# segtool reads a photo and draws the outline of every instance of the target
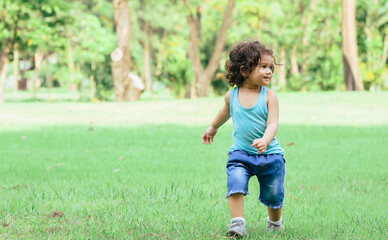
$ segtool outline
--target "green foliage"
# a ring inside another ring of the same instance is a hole
[[[54,1],[50,0],[29,1],[25,0],[0,0],[0,49],[4,49],[9,43],[18,43],[23,59],[32,59],[37,50],[44,53],[43,66],[48,55],[54,53],[59,57],[59,62],[52,66],[54,80],[65,86],[71,82],[78,84],[94,74],[98,90],[95,95],[101,99],[106,99],[113,89],[110,54],[116,46],[116,36],[114,30],[113,8],[112,1],[104,0],[77,0],[73,1],[61,0]],[[287,89],[295,91],[303,89],[314,91],[343,89],[343,69],[341,45],[341,1],[333,0],[296,0],[291,4],[286,0],[275,1],[269,0],[256,1],[246,0],[235,1],[235,6],[224,50],[216,74],[225,74],[224,66],[228,51],[236,42],[247,40],[259,40],[274,50],[276,58],[285,62]],[[189,30],[186,17],[190,14],[196,15],[196,11],[201,8],[201,40],[199,48],[202,65],[206,66],[209,61],[220,29],[227,0],[193,0],[189,1],[149,0],[129,1],[131,25],[131,34],[130,47],[133,71],[145,77],[144,51],[145,43],[148,36],[151,56],[151,70],[153,85],[166,85],[178,97],[184,96],[188,87],[193,84],[194,73],[187,56]],[[357,38],[361,76],[366,89],[382,89],[386,78],[387,58],[388,10],[388,2],[375,0],[358,0],[357,5]],[[212,85],[215,95],[222,94],[227,88],[227,84],[214,75]],[[305,65],[304,73],[298,75],[291,73],[291,56],[293,47],[297,49],[296,58],[299,71]],[[70,68],[69,45],[73,48],[74,69]],[[280,49],[286,49],[286,59],[280,59]],[[310,19],[304,27],[302,19]],[[12,51],[8,57],[12,62]],[[301,53],[305,54],[305,63]],[[278,88],[275,83],[271,87]],[[40,75],[45,76],[43,71]]]
[[[215,78],[212,80],[211,85],[216,96],[223,96],[229,90],[229,86],[226,80],[225,79],[225,73],[220,71],[215,74]]]
[[[173,37],[167,39],[164,51],[161,54],[163,55],[159,57],[165,56],[168,64],[164,65],[162,70],[163,72],[161,80],[163,82],[172,90],[173,90],[176,97],[180,98],[185,96],[186,90],[187,85],[192,81],[192,77],[193,73],[192,70],[191,63],[186,57],[186,53],[185,48],[176,47],[182,45],[184,41]]]
[[[96,97],[103,99],[107,98],[104,93],[113,87],[110,68],[111,62],[109,55],[116,46],[116,37],[114,33],[110,18],[112,14],[106,12],[107,9],[113,10],[107,2],[99,1],[94,5],[93,3],[94,8],[88,8],[87,2],[75,1],[71,10],[70,14],[77,17],[77,21],[67,27],[66,33],[67,39],[65,46],[65,51],[61,52],[61,58],[62,65],[61,70],[57,76],[59,81],[63,84],[73,82],[79,85],[84,79],[88,79],[90,75],[94,74],[97,87]],[[68,68],[68,58],[69,44],[71,44],[73,51],[73,58],[75,69]]]
[[[223,79],[214,79],[216,80],[212,80],[211,85],[213,88],[214,93],[216,96],[220,96],[225,95],[225,93],[229,90],[229,86],[225,80]]]
[[[388,33],[388,2],[384,1],[373,1],[374,4],[370,4],[370,1],[361,0],[357,2],[357,12],[358,42],[360,57],[360,69],[362,78],[364,82],[364,86],[366,89],[375,88],[382,88],[383,81],[386,76],[387,63],[388,65],[387,59],[382,59],[387,57],[387,53],[383,53],[385,38]]]
[[[171,4],[171,1],[164,0],[162,1],[152,0],[150,1],[135,1],[129,2],[131,11],[131,40],[130,44],[131,48],[131,54],[133,59],[134,69],[140,75],[144,76],[145,72],[144,65],[144,46],[146,39],[146,31],[148,28],[150,50],[151,54],[151,62],[153,71],[152,79],[155,79],[152,86],[167,86],[177,98],[185,95],[185,86],[192,81],[192,72],[190,64],[186,56],[187,37],[188,35],[185,17],[182,12],[182,6],[178,4]],[[157,91],[157,87],[152,91]]]
[[[69,8],[69,3],[63,0],[53,1],[46,0],[38,1],[29,1],[17,0],[13,1],[5,0],[1,0],[0,5],[3,8],[1,17],[0,26],[1,31],[0,38],[0,44],[4,45],[8,42],[19,42],[21,50],[26,50],[32,55],[37,48],[46,51],[55,51],[56,48],[61,47],[61,33],[65,25],[71,23],[73,18],[68,14]]]
[[[317,85],[322,90],[341,90],[342,83],[343,79],[343,74],[342,68],[342,53],[338,46],[334,45],[331,49],[324,51],[318,51],[316,54],[316,58],[312,59],[314,60],[308,64],[311,70],[311,74],[312,82],[310,85]]]

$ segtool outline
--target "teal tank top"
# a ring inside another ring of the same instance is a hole
[[[246,108],[241,106],[238,99],[238,92],[239,88],[235,87],[232,91],[230,99],[230,112],[233,122],[233,145],[231,146],[231,150],[242,150],[252,155],[284,154],[284,150],[280,146],[275,137],[269,145],[264,153],[259,154],[256,148],[251,147],[253,140],[258,138],[262,138],[266,129],[266,123],[268,114],[267,103],[267,88],[262,85],[259,96],[255,104],[250,108]]]

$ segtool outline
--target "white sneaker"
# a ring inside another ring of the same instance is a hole
[[[245,225],[245,219],[241,217],[239,217],[231,219],[231,224],[229,225],[228,226],[227,234],[231,236],[240,237],[241,237],[246,234]]]
[[[277,222],[273,222],[268,219],[270,218],[267,218],[268,224],[267,222],[266,232],[275,231],[284,231],[285,228],[284,227],[281,223],[281,219]]]

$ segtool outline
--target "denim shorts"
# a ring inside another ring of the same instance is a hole
[[[258,200],[268,207],[275,209],[279,208],[283,206],[284,192],[283,184],[285,175],[285,160],[282,154],[256,155],[251,155],[241,150],[233,150],[228,153],[229,157],[226,168],[227,168],[227,186],[228,190],[227,197],[236,193],[243,193],[245,195],[249,194],[248,189],[248,181],[254,174],[257,178],[260,185],[260,195]]]

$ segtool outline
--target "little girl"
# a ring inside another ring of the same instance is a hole
[[[268,222],[266,231],[275,230],[283,230],[281,211],[283,205],[284,191],[283,183],[285,174],[285,161],[283,157],[284,151],[280,146],[275,137],[278,127],[279,108],[277,95],[273,91],[266,88],[272,76],[276,62],[272,51],[257,41],[240,43],[234,46],[229,55],[230,59],[226,62],[227,78],[230,86],[237,86],[225,94],[225,104],[218,113],[213,121],[202,136],[202,143],[211,144],[218,130],[231,116],[233,121],[233,144],[228,154],[227,171],[227,197],[231,218],[231,223],[228,228],[227,233],[234,236],[242,236],[246,234],[245,221],[243,217],[244,207],[244,196],[248,194],[248,182],[251,176],[255,175],[258,179],[260,186],[260,195],[259,199],[268,209]]]

